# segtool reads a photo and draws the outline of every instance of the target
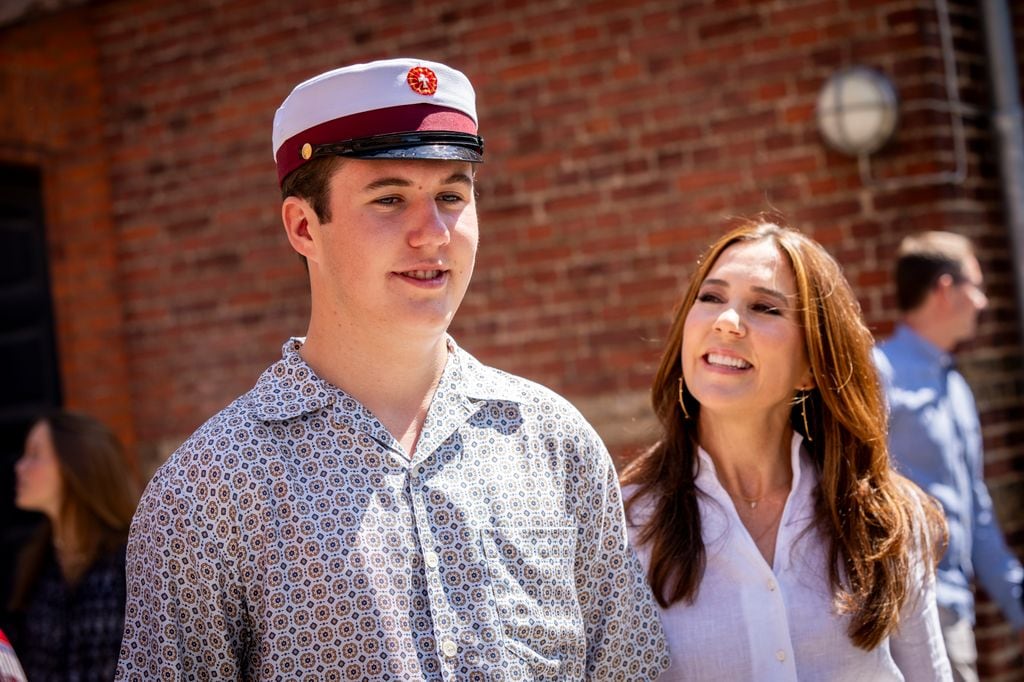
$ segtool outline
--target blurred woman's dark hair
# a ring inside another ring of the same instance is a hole
[[[126,543],[130,525],[139,497],[139,489],[129,469],[123,446],[112,430],[100,421],[86,414],[64,411],[55,411],[38,418],[33,426],[42,422],[48,427],[62,480],[62,501],[59,513],[60,523],[76,542],[75,550],[80,558],[76,570],[66,577],[72,585],[100,554],[117,550]],[[21,553],[10,605],[12,611],[19,611],[28,599],[47,553],[54,540],[51,521],[47,518]]]

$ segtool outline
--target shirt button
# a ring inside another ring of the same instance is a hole
[[[786,658],[786,654],[784,650],[778,650],[776,653],[776,657],[778,661],[783,662]]]
[[[775,591],[777,588],[777,584],[775,580],[770,578],[767,582],[767,587],[769,591]]]
[[[439,560],[438,556],[435,552],[431,551],[424,552],[424,561],[427,567],[431,568],[435,568],[438,566]]]
[[[450,658],[454,657],[457,653],[457,647],[456,643],[450,640],[444,640],[441,646],[441,651],[445,656]]]

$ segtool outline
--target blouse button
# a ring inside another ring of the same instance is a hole
[[[786,655],[785,651],[783,650],[778,650],[776,653],[776,657],[778,661],[782,662],[785,661]]]
[[[431,568],[435,568],[438,566],[439,560],[438,556],[435,552],[431,551],[424,552],[424,561],[427,567]]]
[[[454,641],[449,640],[445,640],[441,646],[442,653],[447,657],[452,658],[457,654],[457,646]]]
[[[770,578],[767,582],[767,587],[769,591],[775,591],[777,588],[777,584],[775,580]]]

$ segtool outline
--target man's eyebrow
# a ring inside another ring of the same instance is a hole
[[[363,190],[364,192],[376,190],[389,187],[411,187],[414,183],[407,179],[399,177],[384,177],[375,180],[367,184]],[[461,184],[469,186],[473,186],[473,180],[470,175],[461,172],[457,172],[452,174],[442,181],[441,185]]]
[[[449,176],[442,184],[462,184],[472,186],[474,181],[470,175],[462,172],[456,172]]]
[[[782,303],[787,303],[789,299],[786,295],[779,291],[768,287],[756,286],[752,286],[753,290],[776,299]],[[729,283],[725,280],[709,278],[704,281],[704,285],[709,284],[729,288]]]
[[[399,177],[383,177],[369,183],[365,186],[363,191],[371,191],[387,187],[407,187],[412,186],[413,182]]]

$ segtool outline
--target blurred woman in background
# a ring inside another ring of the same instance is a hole
[[[17,621],[10,634],[28,679],[37,682],[76,680],[112,680],[115,673],[124,622],[125,590],[125,547],[131,519],[138,500],[138,490],[128,470],[123,448],[111,430],[90,416],[60,411],[36,421],[28,434],[23,455],[16,464],[16,507],[43,513],[46,518],[34,540],[22,551],[10,608]]]
[[[858,304],[836,261],[817,243],[798,232],[763,222],[750,222],[721,237],[702,258],[676,314],[651,394],[662,429],[661,439],[630,465],[622,477],[632,538],[656,596],[672,654],[672,665],[661,680],[780,680],[879,681],[950,679],[934,597],[934,561],[946,534],[940,512],[921,491],[891,468],[886,448],[886,409],[871,357],[872,337],[862,320]]]

